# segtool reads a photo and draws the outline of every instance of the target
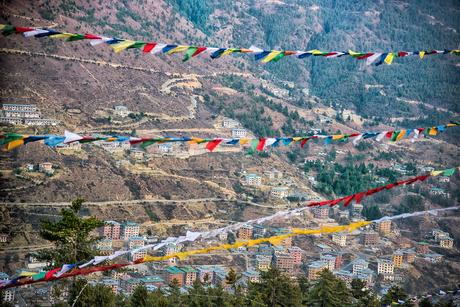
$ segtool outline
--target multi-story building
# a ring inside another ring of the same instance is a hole
[[[185,284],[184,277],[184,272],[179,268],[175,266],[171,266],[167,268],[166,267],[165,274],[165,278],[164,278],[168,285],[169,284],[175,279],[176,280],[177,280],[179,287],[181,287]]]
[[[138,224],[134,222],[126,222],[121,224],[121,237],[125,240],[126,240],[132,237],[136,237],[139,236],[140,228],[139,224]]]
[[[442,262],[443,258],[443,256],[439,254],[435,253],[431,253],[429,254],[425,254],[424,257],[425,260],[432,263],[438,263]]]
[[[250,186],[260,186],[262,182],[262,177],[256,174],[250,173],[251,174],[247,174],[245,178],[246,184]]]
[[[241,240],[248,240],[252,239],[253,231],[253,227],[250,225],[244,225],[244,226],[238,229],[238,238]]]
[[[129,276],[123,276],[119,281],[120,287],[123,292],[124,295],[129,296],[133,294],[135,289],[140,285],[141,285],[141,282],[139,278],[133,278]]]
[[[294,261],[294,265],[300,265],[302,261],[302,257],[303,251],[302,249],[296,246],[294,246],[288,248],[288,253],[293,257]]]
[[[4,296],[2,297],[3,301],[7,303],[11,303],[14,301],[14,297],[15,291],[14,293],[14,288],[9,288],[11,289],[4,289],[0,295]],[[9,279],[9,275],[3,272],[0,272],[0,281],[8,281]]]
[[[439,243],[440,247],[449,249],[453,248],[453,239],[449,237],[448,238],[444,238],[440,239]]]
[[[114,111],[113,112],[115,116],[124,117],[126,117],[131,113],[127,107],[122,105],[119,105],[114,107]]]
[[[192,267],[190,266],[183,266],[185,267],[180,267],[180,270],[182,270],[184,274],[184,282],[186,286],[190,286],[193,285],[193,284],[197,278],[197,275],[198,271]]]
[[[250,283],[257,283],[259,282],[260,274],[258,271],[252,270],[248,270],[242,273],[242,277],[241,279],[243,284],[247,285]]]
[[[341,246],[346,246],[347,234],[345,233],[336,233],[332,234],[332,241],[338,245]]]
[[[107,287],[109,287],[114,294],[118,294],[119,288],[119,281],[115,279],[109,278],[104,278],[100,280],[100,283]]]
[[[420,242],[416,245],[416,249],[417,253],[422,254],[428,254],[430,251],[429,247],[429,243],[425,242]]]
[[[325,262],[321,261],[314,261],[308,265],[308,280],[311,281],[317,280],[319,276],[318,275],[322,270],[327,269],[328,265]]]
[[[287,197],[289,193],[289,188],[287,187],[274,187],[271,189],[270,196],[274,198],[283,199]]]
[[[255,264],[256,268],[260,271],[268,271],[270,267],[272,261],[272,257],[271,256],[261,255],[256,255]]]
[[[58,120],[42,118],[38,109],[36,105],[22,104],[2,104],[2,112],[3,116],[0,118],[0,122],[2,123],[18,125],[40,126],[47,125],[56,125],[60,122]]]
[[[334,276],[335,275],[340,279],[345,282],[348,287],[350,287],[353,280],[354,279],[357,277],[350,272],[345,270],[339,270],[341,271],[334,272]]]
[[[401,267],[403,262],[404,256],[403,252],[399,250],[398,250],[393,253],[392,260],[393,263],[395,268],[399,268]]]
[[[152,287],[159,288],[165,285],[165,283],[163,279],[159,276],[154,275],[152,276],[144,276],[140,278],[140,280],[141,284],[147,287],[151,286]]]
[[[0,243],[7,243],[9,239],[9,235],[7,234],[0,234]]]
[[[53,119],[37,118],[25,118],[23,121],[24,125],[31,126],[55,126],[59,124],[61,122],[58,120]]]
[[[442,239],[448,238],[450,237],[449,233],[443,231],[439,229],[434,229],[432,232],[432,234],[436,242],[438,242]]]
[[[247,130],[243,128],[234,128],[236,129],[232,129],[232,138],[245,138],[247,135]]]
[[[385,235],[391,233],[391,220],[385,220],[377,224],[378,231],[381,235]]]
[[[406,261],[408,263],[413,263],[415,260],[416,253],[414,249],[413,248],[411,249],[407,249],[403,251],[404,255],[404,261]]]
[[[96,248],[102,256],[103,255],[109,255],[113,253],[113,243],[112,239],[106,238],[105,238],[96,242]]]
[[[128,249],[130,250],[145,246],[145,240],[143,237],[135,236],[134,237],[130,237],[128,240]],[[146,251],[144,250],[139,250],[141,251],[132,252],[130,255],[131,260],[134,261],[144,258],[146,255]]]
[[[273,258],[273,263],[274,267],[278,268],[281,272],[285,272],[289,274],[292,274],[294,270],[294,260],[293,256],[288,253],[282,252],[275,252]]]
[[[378,274],[383,274],[381,275],[388,274],[394,274],[394,265],[392,261],[387,259],[378,259],[377,264],[377,270]]]
[[[2,110],[5,111],[13,111],[32,112],[38,112],[38,108],[33,104],[7,104],[3,103],[2,106]]]
[[[329,207],[325,206],[323,207],[317,207],[313,208],[313,214],[315,218],[322,219],[327,219],[329,216]]]
[[[327,266],[327,269],[331,271],[331,272],[335,270],[335,260],[336,260],[334,256],[329,254],[322,254],[320,257],[320,261],[324,262]]]
[[[360,258],[353,261],[352,266],[352,271],[353,275],[357,275],[368,269],[369,263],[363,259],[361,258]]]
[[[49,162],[41,162],[43,163],[39,163],[39,171],[45,173],[49,174],[54,172],[53,168],[53,164]]]
[[[215,280],[215,272],[220,272],[225,271],[223,267],[219,265],[200,265],[195,267],[198,273],[198,277],[201,282],[204,283],[210,284],[210,283],[214,284]]]
[[[379,242],[379,234],[376,232],[371,230],[364,233],[364,245],[367,246],[373,246],[378,244]]]
[[[230,128],[228,129],[239,127],[240,125],[241,124],[237,121],[229,118],[224,117],[222,120],[222,127],[225,128]]]
[[[119,240],[120,238],[120,223],[119,223],[115,221],[106,221],[102,230],[102,235],[107,238],[109,238],[115,240]]]
[[[353,204],[352,207],[352,215],[355,216],[361,216],[361,214],[363,210],[363,205],[361,204]]]
[[[280,241],[278,245],[284,248],[288,248],[292,246],[292,237],[286,237]],[[286,228],[278,228],[274,230],[273,229],[273,234],[277,236],[282,235],[284,235],[290,233],[290,229]]]

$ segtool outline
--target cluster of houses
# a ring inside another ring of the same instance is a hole
[[[0,120],[0,124],[20,125],[31,126],[56,126],[60,122],[54,119],[42,118],[39,110],[35,104],[17,104],[3,103],[2,106]]]
[[[244,170],[244,177],[242,180],[242,182],[245,186],[257,188],[264,186],[270,187],[270,197],[274,199],[283,199],[291,195],[293,183],[291,179],[285,177],[283,173],[276,169],[271,169],[273,170],[264,171],[263,175],[251,172],[248,173]]]
[[[53,163],[49,162],[44,162],[37,164],[28,163],[25,167],[28,172],[36,172],[36,171],[50,175],[52,175],[54,172]]]

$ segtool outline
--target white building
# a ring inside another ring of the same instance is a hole
[[[332,234],[332,241],[338,245],[341,246],[346,246],[347,234],[345,233],[336,233]]]
[[[247,135],[247,130],[243,128],[234,128],[236,129],[232,129],[232,138],[245,138]]]
[[[224,117],[222,121],[222,127],[225,128],[236,128],[240,126],[240,123],[238,121],[228,118]]]
[[[289,190],[289,188],[287,187],[275,187],[271,189],[271,191],[270,195],[275,198],[282,199],[288,196]]]
[[[394,274],[394,265],[392,261],[387,259],[378,259],[377,264],[378,264],[377,267],[378,274],[383,274],[381,275],[390,274]]]
[[[114,107],[114,115],[121,117],[126,117],[131,113],[126,106],[120,105]]]
[[[361,258],[354,261],[353,260],[352,269],[353,275],[357,275],[362,273],[363,271],[368,269],[369,263],[363,259],[362,260]]]
[[[246,178],[246,184],[252,186],[260,186],[262,182],[262,177],[256,174],[250,173],[252,174],[247,174],[245,180]]]

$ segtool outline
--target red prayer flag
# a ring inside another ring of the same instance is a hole
[[[208,48],[204,47],[198,47],[196,51],[192,54],[192,57],[194,57],[199,54],[206,50]]]
[[[207,148],[211,153],[222,141],[222,139],[217,139],[207,142],[206,146],[206,150]]]
[[[375,54],[373,53],[366,53],[368,54],[362,55],[357,57],[357,59],[361,59],[359,60],[364,59],[365,59]]]
[[[256,148],[257,151],[263,151],[265,145],[266,139],[267,138],[261,138],[260,137],[259,142]]]
[[[147,53],[151,51],[157,44],[155,43],[148,43],[144,46],[143,51],[143,52]]]
[[[101,37],[90,34],[85,34],[84,37],[86,39],[101,39]]]
[[[45,275],[45,280],[49,280],[55,277],[53,275],[61,270],[61,267],[57,267],[59,268],[56,268],[47,272]]]
[[[408,55],[408,52],[398,52],[398,57],[404,57]]]
[[[35,30],[33,28],[25,27],[15,27],[15,32],[18,33],[22,33],[26,32]]]

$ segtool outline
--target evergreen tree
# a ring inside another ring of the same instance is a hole
[[[258,302],[263,301],[263,304],[270,306],[301,306],[302,298],[299,286],[290,279],[287,275],[283,274],[277,269],[272,267],[266,272],[261,272],[260,281],[259,283],[250,284],[248,288],[248,294],[247,298],[253,302]]]
[[[54,263],[55,267],[67,263],[74,263],[91,258],[96,254],[92,246],[97,239],[89,234],[96,228],[103,226],[103,222],[95,217],[84,218],[79,216],[80,211],[83,203],[83,199],[77,199],[71,203],[70,209],[62,209],[61,214],[62,218],[58,221],[42,221],[40,233],[41,237],[55,244],[55,248],[43,252],[39,254],[40,258]]]
[[[70,289],[70,293],[68,301],[69,305],[77,307],[93,306],[106,307],[112,307],[116,306],[116,300],[115,296],[110,288],[101,284],[92,285],[88,284],[86,280],[80,278],[75,281],[72,285]]]
[[[409,307],[414,305],[412,303],[407,301],[408,297],[406,293],[401,287],[397,286],[392,286],[388,291],[382,298],[381,303],[389,305],[395,302],[400,304],[398,305],[403,306]],[[400,302],[405,302],[403,303],[398,303]]]
[[[136,287],[130,299],[131,306],[136,307],[144,307],[148,306],[147,303],[148,293],[146,287],[142,285]]]
[[[309,293],[308,300],[308,306],[332,307],[335,306],[351,306],[351,298],[350,293],[346,286],[344,282],[333,275],[329,270],[326,269],[319,273],[319,278],[316,284],[314,285]]]

